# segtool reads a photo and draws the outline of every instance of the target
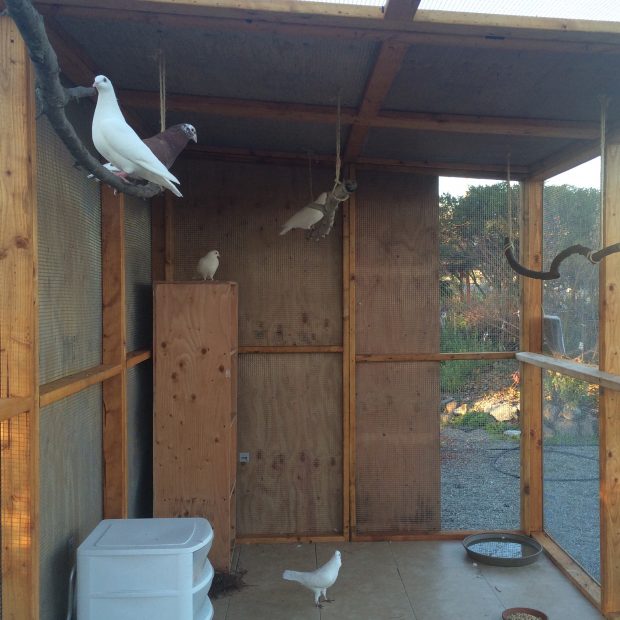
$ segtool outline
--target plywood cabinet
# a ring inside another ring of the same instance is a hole
[[[229,571],[235,536],[235,513],[237,382],[237,284],[232,282],[157,282],[154,288],[154,517],[206,517],[216,533],[209,558],[217,570]]]

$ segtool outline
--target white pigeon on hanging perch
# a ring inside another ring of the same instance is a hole
[[[324,215],[324,208],[329,194],[325,192],[318,196],[318,198],[301,209],[285,222],[279,235],[284,235],[292,229],[296,228],[308,230],[320,220]]]
[[[123,171],[118,176],[129,176],[141,178],[167,188],[180,198],[181,193],[175,185],[179,183],[178,179],[171,173],[165,167],[136,133],[126,122],[118,104],[111,81],[106,76],[100,75],[94,79],[93,87],[97,89],[98,95],[92,126],[92,137],[96,150],[115,167]]]
[[[341,556],[340,551],[336,551],[330,560],[319,568],[311,572],[302,572],[287,570],[283,572],[283,579],[297,582],[314,592],[314,598],[315,606],[321,608],[320,599],[322,595],[326,603],[333,601],[327,598],[326,590],[336,582],[341,564]]]
[[[219,259],[220,253],[216,250],[212,250],[200,259],[197,266],[197,270],[204,280],[213,280],[219,265]]]

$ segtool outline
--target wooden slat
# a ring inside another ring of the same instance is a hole
[[[6,398],[0,399],[0,422],[7,420],[22,413],[27,413],[33,410],[34,400],[29,397],[14,397],[12,398]]]
[[[102,217],[102,267],[103,337],[103,364],[121,365],[121,372],[103,382],[104,427],[103,432],[104,480],[104,518],[123,518],[127,517],[128,501],[127,426],[126,328],[124,219],[125,205],[124,193],[115,195],[113,190],[101,183]]]
[[[620,391],[620,375],[607,372],[569,360],[554,358],[544,354],[539,354],[527,352],[520,352],[515,355],[518,360],[526,364],[556,372],[590,383],[599,385],[604,388],[615,391]]]
[[[0,167],[2,178],[0,185],[0,259],[0,299],[0,398],[8,399],[5,412],[24,399],[31,401],[30,409],[1,422],[2,439],[0,511],[1,515],[2,617],[6,619],[35,620],[39,614],[39,470],[38,351],[37,246],[36,227],[37,199],[34,82],[30,59],[18,29],[8,16],[0,16],[0,142]]]
[[[239,354],[258,353],[270,353],[274,354],[283,353],[343,353],[343,346],[339,345],[329,345],[305,346],[301,345],[281,346],[257,345],[259,346],[240,346],[238,350]]]
[[[516,352],[466,352],[464,353],[422,353],[400,354],[360,354],[356,355],[356,362],[361,363],[405,362],[421,361],[419,362],[431,361],[470,360],[484,360],[515,359]]]
[[[126,359],[126,368],[131,368],[147,360],[151,359],[151,350],[140,350],[128,353]]]
[[[615,374],[618,387],[614,390],[603,384],[599,401],[600,471],[601,580],[602,594],[601,607],[603,613],[615,617],[620,616],[620,394],[617,390],[620,385],[620,318],[620,255],[614,253],[602,260],[600,268],[599,301],[600,305],[599,324],[599,364],[602,372]],[[604,198],[602,223],[604,247],[620,240],[620,142],[615,140],[607,143],[605,151],[605,182],[602,190]]]
[[[401,22],[410,22],[414,17],[420,3],[420,0],[387,0],[384,9],[385,20],[393,20]]]
[[[381,46],[379,53],[366,86],[362,102],[358,114],[359,118],[365,121],[376,116],[380,109],[402,64],[403,60],[408,49],[408,45],[400,43],[384,42]],[[368,132],[368,125],[353,125],[344,153],[344,161],[354,161],[362,152]]]
[[[542,463],[542,373],[540,369],[522,363],[520,367],[521,386],[520,395],[521,427],[521,470],[520,474],[521,498],[521,527],[527,533],[543,530]],[[542,270],[542,212],[543,184],[536,181],[528,181],[523,184],[523,197],[520,230],[520,247],[522,263],[531,269]],[[542,281],[521,277],[520,302],[520,345],[523,350],[539,352],[542,350]]]
[[[99,366],[85,370],[40,386],[39,397],[39,405],[43,407],[79,392],[91,386],[102,382],[121,373],[122,368],[120,364],[101,364]]]
[[[356,524],[356,399],[356,265],[356,196],[354,193],[348,201],[348,271],[347,275],[349,284],[348,293],[348,356],[343,360],[347,367],[349,396],[348,400],[349,416],[348,445],[344,446],[348,453],[348,480],[346,481],[347,499],[349,514],[349,539],[355,530]],[[349,170],[350,178],[356,179],[356,166],[350,166]]]
[[[547,534],[543,532],[532,532],[533,538],[539,542],[552,562],[559,568],[593,605],[600,608],[601,604],[601,588],[587,572]]]

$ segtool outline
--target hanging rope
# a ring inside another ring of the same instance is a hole
[[[336,136],[336,165],[334,187],[334,191],[340,182],[341,164],[341,118],[341,98],[339,92],[337,100],[337,113]]]
[[[159,81],[160,103],[160,131],[163,132],[166,128],[166,63],[165,54],[163,46],[163,37],[160,32],[159,63]]]
[[[595,265],[607,256],[620,251],[620,242],[603,248],[595,252],[590,248],[579,244],[573,245],[561,251],[553,260],[548,271],[536,271],[528,269],[520,264],[513,255],[512,237],[505,238],[505,248],[504,253],[508,262],[512,269],[522,276],[543,280],[557,279],[561,276],[559,269],[560,265],[565,259],[574,254],[582,255]],[[601,112],[600,116],[601,134],[601,181],[600,196],[602,213],[605,203],[606,162],[605,157],[606,131],[606,110],[610,99],[605,96],[599,97]],[[601,246],[604,242],[602,231],[603,227],[601,225]]]

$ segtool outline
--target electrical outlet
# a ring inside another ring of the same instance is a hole
[[[248,452],[240,452],[239,455],[239,462],[242,463],[249,463],[250,459],[250,453]]]

